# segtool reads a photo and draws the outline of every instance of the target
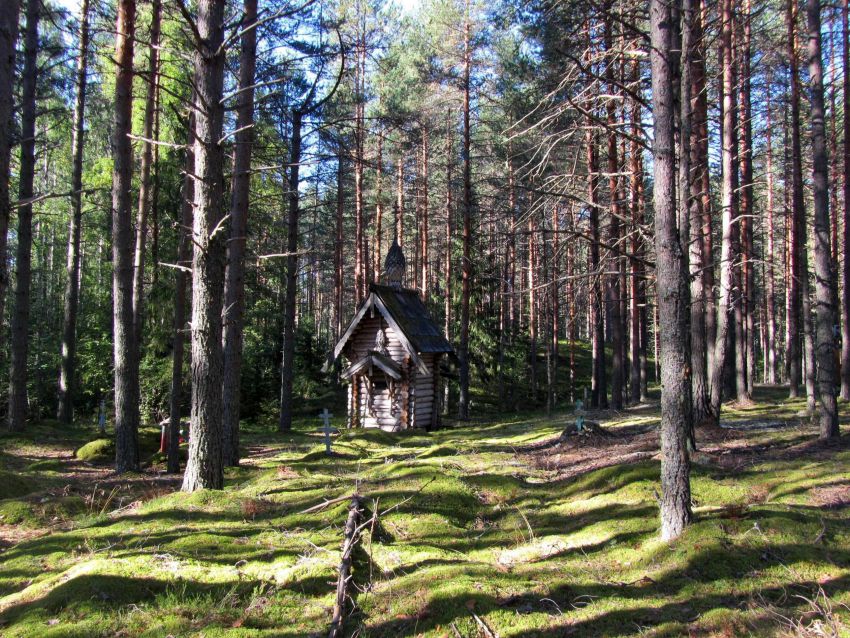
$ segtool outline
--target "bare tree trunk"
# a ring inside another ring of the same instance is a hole
[[[360,1],[357,6],[358,33],[357,37],[355,63],[355,129],[354,133],[355,141],[354,164],[355,198],[355,306],[359,306],[360,302],[367,295],[367,271],[368,251],[365,250],[366,238],[364,200],[364,142],[365,134],[364,119],[365,97],[364,93],[365,73],[365,35],[362,31]],[[283,412],[279,426],[283,428]]]
[[[825,115],[821,39],[821,13],[819,0],[808,0],[807,11],[809,38],[809,69],[811,81],[811,118],[813,165],[814,236],[817,379],[821,406],[820,423],[820,438],[833,438],[839,436],[838,417],[835,393],[836,383],[834,330],[836,325],[833,290],[833,276],[830,237],[828,166],[825,129]]]
[[[422,164],[421,185],[422,189],[421,196],[421,224],[420,245],[421,261],[420,265],[421,271],[420,293],[423,299],[427,300],[430,294],[429,277],[429,212],[428,189],[429,154],[429,140],[427,127],[423,125],[422,136]]]
[[[548,279],[551,283],[550,300],[550,351],[548,408],[551,412],[556,406],[558,397],[557,388],[557,379],[559,348],[559,327],[560,301],[559,294],[560,272],[559,262],[560,254],[560,214],[561,210],[559,205],[554,205],[552,209],[552,240],[550,274]]]
[[[766,261],[767,271],[766,294],[767,350],[765,354],[768,369],[767,382],[774,385],[777,381],[776,368],[776,317],[775,306],[776,302],[775,283],[775,265],[774,256],[775,244],[774,235],[775,231],[774,212],[774,189],[771,105],[770,94],[771,88],[771,78],[768,74],[766,90],[766,178],[767,186],[767,250]]]
[[[652,0],[650,6],[652,90],[654,133],[654,165],[655,239],[657,259],[657,278],[662,360],[661,478],[662,486],[661,509],[661,536],[665,541],[679,537],[692,519],[687,436],[691,429],[691,382],[689,378],[688,325],[689,301],[687,254],[688,235],[677,226],[674,126],[674,95],[675,74],[672,65],[672,19],[670,5],[663,0]],[[689,0],[683,0],[687,17]]]
[[[844,76],[843,80],[844,128],[844,150],[843,187],[844,199],[842,244],[843,248],[841,304],[842,326],[841,377],[841,399],[850,400],[850,117],[845,116],[850,112],[850,9],[848,5],[848,0],[843,0],[842,7],[843,33],[843,66]]]
[[[707,298],[713,292],[706,288],[706,278],[703,273],[711,264],[705,262],[705,240],[703,222],[705,212],[706,196],[701,191],[703,184],[702,175],[708,171],[707,156],[703,154],[703,136],[707,136],[707,113],[702,22],[701,0],[696,0],[693,11],[691,31],[693,38],[693,44],[689,53],[691,74],[690,97],[692,102],[689,168],[690,218],[690,244],[689,261],[691,277],[691,347],[692,389],[695,424],[702,424],[711,414],[708,372],[708,350],[714,345],[708,340],[706,332]]]
[[[528,236],[527,265],[529,343],[528,359],[529,365],[530,390],[532,402],[536,402],[538,386],[538,369],[537,365],[538,353],[538,321],[536,301],[537,284],[536,277],[536,268],[538,245],[535,236],[535,216],[529,215],[527,228]]]
[[[451,117],[448,117],[446,127],[446,181],[445,204],[445,250],[444,273],[445,288],[444,309],[444,332],[447,339],[452,340],[453,276],[453,245],[454,225],[455,221],[453,203],[453,190],[452,186],[454,162],[453,149],[453,136],[454,132]],[[444,387],[444,395],[443,404],[444,412],[448,415],[451,396],[451,386],[447,378]]]
[[[249,209],[253,134],[254,91],[256,57],[256,28],[250,28],[257,21],[257,0],[244,0],[241,26],[242,30],[239,69],[239,94],[236,107],[237,115],[231,194],[230,221],[230,236],[227,248],[227,261],[225,277],[225,318],[223,330],[224,372],[222,391],[223,415],[223,461],[226,466],[237,466],[240,460],[239,445],[240,391],[245,303],[245,262],[247,223]]]
[[[693,358],[690,349],[690,318],[692,311],[690,301],[690,274],[688,260],[690,245],[690,231],[691,207],[694,200],[691,189],[691,128],[693,115],[691,94],[693,42],[693,21],[695,13],[691,7],[691,0],[682,0],[681,11],[681,39],[679,43],[680,55],[679,74],[679,106],[678,117],[674,117],[679,129],[678,202],[673,191],[674,205],[678,203],[677,210],[676,232],[681,251],[678,258],[685,267],[684,285],[686,289],[686,296],[677,300],[678,304],[684,304],[685,318],[680,319],[679,329],[683,331],[684,347],[686,351],[686,366],[692,366]],[[686,428],[685,433],[687,449],[691,451],[696,449],[692,404],[693,378],[688,381],[688,390],[691,394],[688,418],[681,425]],[[659,296],[662,289],[659,281]]]
[[[339,338],[342,332],[343,280],[343,255],[342,250],[344,230],[344,149],[340,140],[337,158],[337,190],[334,255],[334,312],[335,340]]]
[[[294,373],[296,303],[298,258],[297,253],[299,214],[299,173],[301,158],[301,133],[303,113],[300,109],[294,109],[292,113],[292,125],[290,147],[290,167],[288,189],[289,209],[287,227],[286,287],[284,309],[283,349],[281,367],[280,411],[279,415],[278,430],[282,432],[291,431],[293,410],[292,399],[292,392]]]
[[[120,473],[139,469],[138,440],[139,412],[139,371],[138,350],[133,321],[133,243],[131,194],[133,163],[133,155],[130,137],[132,126],[133,53],[136,9],[135,0],[120,0],[118,6],[115,58],[118,64],[115,85],[113,138],[112,142],[114,163],[112,187],[113,311],[115,386],[116,471]]]
[[[404,157],[400,154],[397,160],[396,185],[395,225],[395,238],[400,247],[403,245],[403,229],[404,207]]]
[[[8,423],[10,431],[22,431],[26,425],[28,406],[27,383],[28,379],[29,321],[31,295],[32,227],[32,204],[28,202],[34,194],[36,116],[37,112],[36,96],[38,67],[38,25],[42,0],[27,0],[26,27],[24,35],[24,66],[22,80],[20,164],[19,169],[19,200],[24,203],[18,206],[17,248],[15,261],[16,271],[15,302],[11,324],[11,355]]]
[[[205,488],[218,489],[223,488],[222,425],[222,375],[223,369],[222,316],[226,251],[226,234],[222,227],[223,151],[222,147],[223,109],[222,105],[224,66],[223,32],[225,0],[198,0],[197,29],[201,39],[194,54],[194,72],[196,91],[194,219],[193,224],[193,290],[191,332],[192,336],[192,404],[188,462],[185,470],[182,490],[189,492]]]
[[[788,370],[789,393],[790,399],[798,396],[801,377],[801,366],[800,327],[802,302],[807,274],[803,267],[805,256],[805,216],[802,171],[802,156],[800,136],[800,103],[798,69],[796,45],[796,2],[789,0],[786,11],[787,49],[791,87],[791,175],[792,181],[790,239],[789,253],[790,269],[788,292],[788,300],[789,310],[787,320],[786,366]]]
[[[174,299],[172,369],[169,418],[169,428],[167,458],[167,468],[169,473],[178,473],[180,469],[179,454],[179,436],[183,390],[183,367],[186,327],[186,289],[191,266],[192,250],[191,235],[193,224],[194,178],[194,137],[195,115],[194,110],[190,110],[187,127],[187,140],[183,182],[181,210],[178,234],[177,266],[175,278],[175,295]],[[196,100],[193,95],[190,104],[194,104]]]
[[[598,194],[599,184],[599,173],[595,134],[590,122],[587,131],[587,156],[590,242],[589,249],[590,284],[590,299],[589,304],[592,360],[591,395],[591,408],[608,408],[606,364],[605,358],[603,305],[601,285],[600,239]]]
[[[743,326],[744,338],[740,346],[744,368],[744,384],[739,390],[738,402],[751,403],[755,366],[755,277],[753,247],[754,204],[753,189],[752,124],[750,64],[751,48],[751,0],[744,0],[742,23],[743,38],[741,42],[740,65],[741,72],[740,93],[740,135],[741,199],[740,213],[741,217],[740,232],[742,250],[741,275],[741,308],[743,312]]]
[[[606,301],[609,323],[609,336],[612,350],[611,383],[611,407],[616,410],[623,409],[623,388],[624,372],[623,349],[623,318],[620,311],[621,293],[619,274],[620,266],[619,245],[620,241],[619,166],[617,142],[617,122],[615,101],[612,97],[607,99],[606,110],[608,133],[607,160],[608,182],[610,212],[607,241],[612,248],[609,252],[606,282]],[[610,56],[613,49],[612,4],[609,0],[605,5],[604,14],[604,43],[606,53]],[[605,80],[611,95],[616,95],[618,90],[614,75],[614,61],[610,58],[605,66]]]
[[[15,75],[15,55],[18,36],[20,0],[5,0],[0,6],[0,323],[3,319],[7,287],[9,282],[7,258],[7,240],[10,215],[10,160],[12,144],[12,115]]]
[[[464,126],[463,135],[463,176],[464,188],[463,192],[462,273],[460,340],[458,351],[459,365],[459,383],[460,389],[458,407],[458,417],[462,420],[469,419],[469,321],[472,269],[471,259],[472,223],[471,145],[470,104],[472,49],[471,50],[470,0],[466,0],[466,16],[464,28],[463,117]]]
[[[629,150],[630,166],[630,195],[631,235],[630,284],[629,304],[631,357],[630,358],[630,400],[636,404],[642,399],[641,386],[641,349],[642,343],[640,331],[641,319],[640,289],[646,284],[642,264],[639,258],[642,251],[643,242],[638,227],[644,222],[641,218],[642,209],[643,185],[642,149],[638,141],[641,133],[641,105],[639,100],[633,99],[631,109],[631,127],[632,139]],[[631,82],[635,86],[639,80],[639,60],[633,60],[631,67]]]
[[[71,423],[73,419],[73,407],[76,355],[76,327],[79,301],[80,279],[80,259],[82,212],[82,179],[84,140],[85,106],[86,101],[89,37],[89,0],[83,0],[81,7],[81,21],[79,53],[77,64],[72,149],[72,161],[71,200],[72,208],[67,247],[66,281],[64,304],[60,372],[57,396],[57,419],[64,423]]]
[[[723,373],[729,342],[729,328],[733,274],[733,251],[734,221],[737,217],[735,190],[736,163],[735,102],[735,81],[733,67],[732,32],[733,28],[732,0],[721,0],[721,35],[723,54],[722,74],[723,132],[722,157],[723,176],[722,191],[722,232],[719,299],[717,317],[717,329],[710,381],[711,401],[711,416],[715,419],[719,419],[723,390]]]
[[[147,91],[143,124],[143,146],[140,169],[138,204],[134,260],[133,295],[133,310],[136,342],[141,346],[143,332],[142,327],[144,312],[144,290],[145,256],[147,245],[147,230],[152,201],[151,171],[153,162],[155,109],[159,87],[159,49],[161,14],[161,0],[153,0],[148,69],[146,77],[147,83]]]
[[[377,151],[375,185],[375,197],[376,201],[375,210],[375,223],[373,243],[373,277],[374,281],[379,281],[382,267],[381,263],[383,235],[382,236],[383,210],[383,194],[382,190],[383,182],[383,132],[379,130],[377,136]]]

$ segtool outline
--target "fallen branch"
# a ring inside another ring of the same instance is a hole
[[[317,512],[322,510],[332,505],[334,505],[353,497],[350,495],[345,495],[343,496],[326,500],[316,505],[310,507],[298,513],[301,514],[308,514]]]
[[[334,606],[329,638],[336,638],[342,635],[346,599],[348,595],[348,585],[351,578],[352,555],[355,546],[360,536],[360,527],[358,523],[362,510],[361,496],[355,494],[351,499],[348,517],[345,528],[337,585],[336,598]]]
[[[497,638],[497,636],[490,628],[478,615],[471,611],[471,613],[476,622],[482,630],[487,638]]]

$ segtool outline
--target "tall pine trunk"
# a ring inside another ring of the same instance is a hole
[[[71,423],[73,419],[73,407],[76,355],[76,330],[78,310],[81,255],[82,199],[82,178],[84,139],[85,105],[86,101],[89,36],[89,0],[83,0],[81,7],[81,19],[79,53],[76,75],[76,90],[73,120],[71,198],[72,207],[67,246],[66,279],[64,302],[62,341],[60,356],[60,372],[57,396],[57,419],[64,423]]]
[[[654,130],[654,192],[656,267],[659,310],[662,382],[661,419],[661,538],[669,541],[680,536],[692,518],[689,476],[689,461],[686,443],[692,417],[689,359],[687,233],[677,225],[674,131],[675,126],[672,16],[670,6],[665,0],[651,0],[650,9],[652,92]]]
[[[134,260],[133,289],[133,310],[136,342],[140,348],[143,332],[142,328],[144,312],[145,264],[147,243],[148,221],[152,205],[153,186],[151,176],[154,157],[155,111],[159,86],[159,49],[161,14],[161,0],[153,0],[148,69],[146,75],[146,94],[143,127],[142,155],[140,165],[138,204]]]
[[[692,102],[690,152],[689,162],[690,166],[689,187],[691,197],[689,206],[690,224],[690,245],[689,262],[691,277],[691,347],[692,389],[694,412],[694,423],[700,424],[710,416],[710,397],[708,373],[708,350],[713,346],[706,333],[707,314],[709,310],[708,297],[712,294],[703,271],[710,268],[711,262],[706,262],[705,244],[707,240],[704,233],[703,220],[706,213],[705,207],[711,204],[703,191],[703,175],[708,171],[707,156],[702,150],[708,134],[703,35],[701,8],[701,0],[696,0],[692,18],[691,33],[693,37],[690,55],[690,97]]]
[[[192,246],[191,237],[193,222],[194,182],[194,129],[195,115],[194,110],[190,110],[187,125],[187,139],[183,181],[181,209],[178,236],[174,300],[173,331],[172,373],[169,409],[169,429],[167,459],[167,468],[169,473],[179,473],[179,435],[183,397],[183,369],[186,328],[186,302],[187,284],[191,270]],[[191,105],[196,101],[193,94]]]
[[[32,199],[34,194],[36,117],[37,109],[36,97],[38,68],[38,25],[42,0],[27,0],[26,25],[24,37],[24,64],[22,80],[20,163],[19,168],[19,197],[17,234],[15,303],[11,323],[11,357],[8,417],[9,429],[13,431],[22,431],[26,425],[28,403],[27,386],[28,377],[29,323],[32,275],[31,271],[32,251]]]
[[[751,0],[745,0],[743,9],[742,24],[742,40],[740,46],[740,153],[739,158],[741,177],[740,213],[741,217],[740,231],[741,243],[741,307],[743,318],[743,338],[740,348],[744,371],[743,383],[738,392],[738,402],[751,403],[755,369],[755,279],[753,235],[754,218],[752,120],[750,64],[751,48]]]
[[[722,131],[722,163],[723,173],[721,205],[722,209],[722,232],[720,266],[720,284],[717,314],[717,328],[710,374],[711,415],[714,420],[719,419],[723,390],[723,373],[728,350],[730,314],[732,300],[734,220],[737,216],[735,190],[735,178],[737,171],[735,152],[736,141],[735,122],[735,84],[733,66],[732,33],[733,26],[732,7],[732,0],[721,0],[722,85],[722,102],[723,108]]]
[[[801,363],[802,351],[800,339],[802,332],[801,328],[803,297],[806,289],[805,280],[808,275],[803,267],[806,249],[804,195],[802,173],[802,155],[800,135],[800,99],[796,42],[796,4],[794,0],[788,0],[786,12],[787,50],[791,89],[791,118],[790,125],[791,147],[791,178],[792,182],[789,247],[788,252],[789,262],[788,303],[786,357],[786,363],[790,398],[796,398],[799,394],[799,387],[802,376]]]
[[[472,51],[471,46],[471,29],[469,11],[470,0],[467,0],[464,30],[463,110],[463,212],[461,277],[462,275],[460,333],[460,339],[458,352],[459,364],[459,385],[458,418],[462,420],[468,419],[470,398],[469,391],[469,332],[472,267],[471,259],[472,225],[471,141],[470,104]]]
[[[139,371],[138,350],[133,321],[133,245],[131,196],[133,161],[133,154],[130,136],[132,129],[133,54],[136,10],[135,0],[120,0],[118,8],[115,58],[117,62],[115,85],[113,136],[112,144],[114,164],[112,186],[113,318],[115,427],[116,439],[116,472],[138,470],[139,463],[138,440],[139,414]]]
[[[222,392],[223,400],[223,454],[225,466],[235,466],[239,464],[240,381],[241,376],[245,301],[245,261],[247,226],[250,194],[251,162],[253,137],[254,83],[256,60],[256,36],[257,0],[245,0],[243,8],[239,77],[239,93],[236,106],[237,116],[231,194],[230,221],[230,236],[227,248],[227,260],[225,280],[225,303],[226,313],[223,331],[224,373]]]
[[[223,358],[221,321],[226,254],[226,233],[222,226],[223,151],[222,146],[223,110],[222,102],[224,67],[223,32],[225,0],[198,0],[197,29],[200,36],[194,55],[194,71],[196,98],[193,243],[192,348],[191,376],[192,380],[192,405],[188,461],[185,471],[182,489],[189,492],[204,488],[219,489],[223,487],[222,426],[222,384]]]
[[[295,108],[292,113],[292,125],[290,145],[290,167],[288,185],[288,209],[286,263],[286,288],[284,306],[283,350],[281,368],[280,407],[278,428],[282,433],[291,430],[293,413],[292,394],[294,372],[296,303],[297,283],[296,279],[298,263],[297,251],[299,216],[299,174],[302,146],[301,135],[303,112]]]
[[[605,352],[603,302],[601,279],[599,211],[598,197],[599,185],[599,172],[596,139],[592,123],[588,122],[587,135],[587,158],[589,213],[589,254],[590,284],[589,317],[591,337],[592,362],[591,381],[591,408],[608,408],[606,363]]]
[[[15,77],[15,56],[19,25],[20,0],[5,0],[0,5],[0,323],[3,319],[6,295],[9,279],[7,268],[7,240],[11,209],[10,204],[10,160],[12,144],[12,113]]]
[[[844,147],[843,188],[844,198],[842,243],[843,249],[841,298],[842,340],[841,363],[841,399],[850,400],[850,118],[845,114],[850,114],[850,2],[843,0],[842,9],[843,31],[843,84],[844,124]]]
[[[767,194],[766,201],[767,215],[766,280],[766,312],[765,319],[767,323],[767,349],[765,353],[768,373],[767,382],[774,385],[777,381],[776,368],[776,318],[775,265],[774,252],[775,248],[774,187],[772,137],[772,125],[770,93],[771,89],[771,75],[767,76],[766,96],[766,186]]]
[[[607,164],[610,213],[607,240],[610,246],[608,262],[608,274],[606,278],[606,303],[609,322],[609,333],[612,351],[611,370],[611,407],[616,410],[622,409],[624,372],[623,345],[624,340],[623,321],[620,308],[622,291],[619,274],[621,261],[619,244],[620,240],[619,166],[617,142],[617,121],[614,97],[618,92],[614,71],[614,62],[611,58],[613,46],[613,28],[612,3],[608,2],[604,14],[604,41],[606,53],[609,57],[605,66],[605,80],[611,95],[607,100],[606,113],[608,133],[607,156]]]
[[[819,0],[808,0],[807,15],[809,38],[809,70],[811,86],[811,118],[813,162],[814,238],[817,379],[821,406],[820,423],[820,438],[831,438],[839,436],[837,407],[835,393],[836,382],[834,329],[836,316],[834,307],[833,284],[834,279],[830,241],[828,162],[826,142],[822,52],[821,47],[821,13]]]

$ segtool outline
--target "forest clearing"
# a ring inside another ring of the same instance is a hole
[[[850,636],[850,153],[850,0],[150,0],[0,0],[0,420],[0,638],[406,637],[493,638],[648,636],[834,638]]]
[[[699,448],[692,470],[695,523],[671,546],[657,539],[658,404],[591,414],[608,435],[558,436],[575,422],[572,414],[516,416],[429,432],[384,433],[377,430],[346,431],[334,437],[333,457],[326,457],[317,419],[298,423],[293,433],[281,435],[264,428],[246,428],[246,460],[227,472],[225,491],[181,495],[160,461],[126,482],[116,482],[105,464],[76,461],[72,453],[94,430],[65,431],[53,424],[39,427],[31,435],[1,438],[8,472],[2,475],[0,579],[0,633],[4,636],[325,636],[328,632],[349,495],[359,492],[367,509],[380,515],[365,528],[354,558],[354,609],[345,624],[346,636],[496,636],[838,636],[847,631],[850,569],[850,488],[846,471],[850,453],[846,442],[821,444],[807,420],[797,417],[805,402],[784,400],[782,388],[759,388],[755,407],[727,411],[730,429],[698,433]]]

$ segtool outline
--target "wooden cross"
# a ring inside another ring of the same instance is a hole
[[[324,437],[326,449],[326,453],[329,457],[332,453],[331,448],[331,440],[330,436],[331,432],[330,425],[330,419],[333,415],[325,408],[319,416],[323,420],[323,424]]]

